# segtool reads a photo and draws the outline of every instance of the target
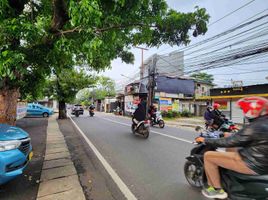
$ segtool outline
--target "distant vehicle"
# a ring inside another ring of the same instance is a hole
[[[27,116],[39,116],[48,117],[53,114],[53,109],[46,107],[40,104],[29,103],[27,107]]]
[[[73,106],[71,113],[73,115],[75,115],[76,111],[77,110],[78,110],[80,115],[83,115],[84,114],[84,110],[81,104],[77,104]]]
[[[32,149],[31,140],[28,133],[17,127],[11,126],[4,124],[0,124],[0,185],[1,185],[9,181],[22,174],[25,168],[31,159],[33,155]]]
[[[152,118],[151,120],[150,123],[151,121],[151,126],[158,125],[159,125],[160,128],[164,128],[165,124],[164,120],[163,120],[161,112],[157,111],[159,112],[156,112],[156,117],[155,122]]]

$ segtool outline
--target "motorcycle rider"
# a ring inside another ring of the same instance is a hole
[[[148,111],[149,114],[154,123],[158,123],[156,121],[156,116],[157,108],[153,105],[151,105]]]
[[[145,99],[141,98],[137,108],[134,112],[133,114],[133,118],[136,125],[137,124],[141,121],[144,121],[146,118],[146,104]]]
[[[219,109],[221,105],[217,103],[214,103],[213,106],[213,113],[221,118],[225,118],[226,117]]]
[[[213,108],[211,106],[207,106],[207,108],[204,114],[204,118],[206,122],[206,124],[209,124],[207,125],[212,126],[214,121],[213,117],[215,116],[212,114]]]
[[[209,151],[204,154],[204,165],[208,183],[208,187],[202,190],[203,195],[209,198],[225,199],[229,195],[222,189],[219,171],[219,167],[225,168],[239,173],[253,175],[261,175],[268,174],[268,134],[268,100],[261,97],[247,97],[239,100],[237,104],[242,110],[245,117],[249,119],[250,124],[235,134],[229,137],[217,139],[211,139],[200,137],[196,138],[196,142],[202,142],[213,147],[238,147],[236,152],[225,152]]]
[[[90,112],[94,111],[95,107],[94,104],[91,104],[89,107],[89,115],[90,113]]]

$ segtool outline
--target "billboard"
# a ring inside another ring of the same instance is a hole
[[[172,110],[172,99],[170,98],[161,98],[159,99],[160,109],[162,111],[167,111]]]

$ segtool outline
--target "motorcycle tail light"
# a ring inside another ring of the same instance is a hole
[[[145,124],[149,124],[151,122],[149,120],[145,120],[144,122]]]

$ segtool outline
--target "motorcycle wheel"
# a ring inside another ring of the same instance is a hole
[[[132,124],[131,129],[132,133],[135,134],[135,126],[136,125]]]
[[[187,181],[192,187],[199,188],[203,187],[204,183],[204,171],[203,167],[197,166],[194,162],[188,161],[186,161],[184,167],[184,174]]]
[[[162,128],[164,128],[165,124],[163,120],[161,120],[157,123],[159,123],[159,127]]]
[[[144,138],[147,139],[149,136],[149,128],[144,128],[143,133]]]

